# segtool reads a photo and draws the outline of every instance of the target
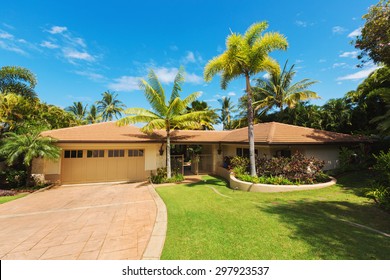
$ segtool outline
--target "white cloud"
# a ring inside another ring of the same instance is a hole
[[[332,29],[332,33],[337,34],[342,34],[346,32],[347,30],[346,28],[339,26],[334,26]]]
[[[358,52],[357,51],[354,51],[350,52],[344,52],[338,56],[341,57],[348,58],[346,57],[352,58],[356,58],[358,54]]]
[[[115,91],[131,91],[138,90],[139,88],[138,84],[141,77],[129,76],[121,76],[120,78],[114,79],[114,81],[113,83],[109,83],[108,86],[109,89]]]
[[[192,63],[196,62],[196,60],[193,52],[189,51],[188,50],[186,57],[185,56],[185,61],[188,63],[192,62]]]
[[[155,68],[154,71],[158,78],[161,83],[165,83],[166,84],[171,83],[174,81],[175,77],[178,72],[178,68],[171,68],[161,67],[159,68]]]
[[[348,35],[349,38],[354,38],[361,35],[361,32],[362,28],[360,27],[356,29],[349,34]]]
[[[231,96],[235,96],[237,94],[234,92],[230,92],[226,95]]]
[[[345,63],[334,63],[333,66],[333,68],[344,67],[348,65]]]
[[[67,27],[56,26],[52,26],[50,30],[47,31],[52,34],[56,34],[63,33],[65,31],[67,31]]]
[[[75,73],[81,76],[84,76],[91,80],[96,81],[101,81],[107,79],[102,75],[97,73],[86,71],[76,71],[73,73]]]
[[[178,51],[179,50],[178,46],[174,45],[170,45],[169,48],[170,50],[174,51]]]
[[[269,79],[270,78],[270,74],[269,73],[265,73],[262,77],[265,79]]]
[[[365,78],[366,78],[370,75],[369,74],[381,67],[375,66],[374,66],[367,69],[359,71],[355,73],[340,77],[336,79],[337,81],[348,80],[357,80]]]
[[[197,75],[193,73],[186,73],[185,77],[186,77],[185,81],[190,82],[188,83],[198,84],[202,83],[203,79],[202,77]]]
[[[203,101],[210,103],[211,102],[218,102],[218,100],[216,99],[207,99]]]
[[[18,47],[12,44],[7,44],[7,43],[0,40],[0,48],[5,50],[17,53],[24,55],[28,55],[27,54],[25,51]]]
[[[89,97],[85,96],[79,96],[67,95],[66,97],[69,99],[77,101],[86,102],[84,101],[89,101],[93,100]]]
[[[319,59],[319,61],[317,62],[321,63],[325,63],[326,61],[326,59]]]
[[[13,35],[5,31],[0,30],[0,39],[13,39],[14,37]]]
[[[296,64],[304,62],[304,60],[297,59],[296,61],[295,59],[295,62]]]
[[[80,51],[70,48],[64,48],[63,50],[63,54],[65,58],[69,59],[70,61],[77,60],[82,60],[91,62],[95,60],[95,58],[87,52],[85,51]]]
[[[44,41],[39,45],[46,48],[53,49],[59,48],[59,46],[49,41]]]
[[[308,23],[307,25],[307,22],[299,20],[297,20],[296,19],[295,24],[301,27],[307,27]]]

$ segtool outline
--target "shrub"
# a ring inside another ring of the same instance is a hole
[[[385,186],[377,182],[373,182],[370,189],[366,194],[367,197],[371,198],[382,208],[388,211],[390,211],[390,186]]]
[[[372,168],[377,171],[382,175],[377,177],[379,177],[381,182],[385,183],[390,184],[390,148],[389,151],[386,153],[383,151],[380,152],[378,156],[374,155],[374,157],[376,160],[376,162],[374,166]]]
[[[2,179],[3,182],[4,180],[8,188],[18,188],[26,186],[27,178],[27,172],[24,170],[18,170],[11,167],[9,167],[1,172],[0,175]]]
[[[318,181],[323,182],[329,181],[329,177],[322,172],[322,168],[324,167],[325,162],[312,157],[308,158],[298,152],[291,156],[291,158],[283,157],[274,157],[269,159],[265,157],[256,157],[256,172],[259,178],[267,178],[257,180],[247,176],[247,173],[249,165],[249,161],[247,158],[235,157],[231,160],[231,164],[236,177],[248,182],[274,184],[310,184],[318,182]]]
[[[177,172],[177,170],[173,170],[173,175],[172,177],[168,179],[167,176],[167,169],[165,168],[158,168],[156,174],[151,174],[150,178],[149,178],[152,183],[155,184],[169,183],[180,182],[184,180],[184,178],[183,174]]]
[[[0,196],[12,196],[16,194],[16,191],[12,190],[0,190]]]

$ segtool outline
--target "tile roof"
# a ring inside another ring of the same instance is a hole
[[[104,123],[94,124],[54,130],[43,132],[43,135],[55,138],[60,142],[161,142],[165,135],[165,131],[159,130],[150,135],[142,133],[139,127],[130,125],[118,127],[115,122],[106,122]],[[255,142],[258,144],[312,144],[335,143],[360,142],[368,140],[360,137],[344,134],[285,124],[274,122],[255,124],[254,129]],[[178,130],[172,131],[171,140],[174,143],[213,143],[217,142],[226,143],[248,143],[248,136],[247,127],[230,131],[210,131],[188,130]]]

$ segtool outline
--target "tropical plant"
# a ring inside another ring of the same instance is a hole
[[[5,94],[9,93],[13,93],[21,95],[27,97],[36,97],[36,93],[35,93],[34,89],[37,83],[35,75],[29,70],[25,68],[17,66],[5,66],[0,69],[0,93]]]
[[[142,79],[139,84],[152,108],[152,110],[148,110],[143,108],[129,108],[123,112],[128,115],[117,122],[120,125],[124,125],[138,123],[148,123],[140,129],[146,133],[150,133],[157,129],[165,129],[166,135],[167,179],[171,178],[171,160],[170,153],[171,145],[170,143],[171,131],[175,129],[193,129],[200,128],[202,124],[197,120],[202,119],[206,119],[210,117],[210,111],[200,111],[188,112],[187,107],[200,96],[200,92],[195,92],[183,99],[180,98],[181,86],[184,81],[184,70],[181,66],[174,80],[172,92],[167,102],[165,92],[154,71],[150,70],[148,77],[148,81]]]
[[[282,35],[276,32],[270,32],[262,34],[268,27],[267,21],[254,24],[248,28],[244,35],[233,33],[227,37],[226,44],[226,48],[225,52],[209,61],[204,70],[204,79],[209,82],[217,73],[221,73],[221,85],[222,89],[226,89],[230,81],[239,77],[244,77],[246,84],[246,94],[248,98],[247,109],[249,147],[251,168],[251,175],[256,176],[254,141],[253,118],[252,91],[250,81],[252,76],[260,72],[277,67],[277,63],[267,55],[274,50],[285,50],[288,44],[286,38]]]
[[[309,87],[317,82],[308,79],[304,79],[293,84],[291,84],[296,73],[294,70],[294,64],[288,70],[286,61],[282,71],[281,70],[279,65],[268,70],[269,78],[258,78],[254,90],[260,93],[264,98],[254,103],[256,110],[263,110],[267,111],[277,108],[282,116],[284,107],[294,108],[299,102],[320,97],[314,92],[307,89]]]
[[[97,108],[98,113],[100,113],[103,121],[112,121],[114,117],[117,119],[121,116],[125,106],[121,101],[117,99],[118,94],[111,93],[110,91],[105,91],[107,92],[102,93],[102,98],[101,100],[96,102]]]
[[[101,114],[99,114],[96,106],[94,105],[93,104],[90,108],[89,112],[87,114],[86,119],[88,123],[92,124],[99,123],[102,119],[102,118]]]
[[[85,122],[86,115],[87,113],[87,109],[88,105],[83,105],[83,103],[79,101],[77,102],[73,102],[73,105],[66,107],[65,110],[71,113],[75,116],[78,121],[82,123]]]
[[[229,97],[225,97],[225,96],[218,100],[221,105],[221,109],[219,109],[220,113],[221,113],[220,118],[221,123],[222,121],[223,126],[223,130],[229,130],[233,128],[232,124],[232,120],[233,120],[232,114],[236,112],[236,110],[235,106],[231,100],[231,98]]]
[[[2,144],[0,148],[0,155],[4,157],[9,165],[11,165],[21,160],[25,166],[27,170],[27,184],[29,187],[32,183],[31,177],[32,169],[32,162],[34,158],[42,158],[54,160],[58,159],[60,156],[60,148],[55,145],[55,141],[53,138],[41,136],[39,131],[35,131],[21,135],[11,132],[4,133],[6,137],[2,140]]]
[[[200,101],[196,100],[192,102],[190,107],[187,107],[187,111],[189,112],[204,111],[209,111],[209,117],[203,117],[198,119],[198,120],[201,124],[201,130],[214,130],[214,129],[213,125],[218,123],[218,116],[214,109],[211,109],[205,101]]]
[[[342,132],[346,133],[347,132],[351,132],[352,121],[352,107],[350,103],[344,98],[338,98],[336,99],[331,99],[326,102],[321,108],[322,122],[322,128],[329,131]]]
[[[364,57],[368,57],[376,63],[384,62],[388,66],[390,66],[390,0],[380,0],[377,4],[370,7],[369,12],[365,15],[363,17],[366,21],[361,31],[361,34],[355,39],[355,47],[361,50],[361,52],[358,57],[362,62],[363,65],[366,61]]]

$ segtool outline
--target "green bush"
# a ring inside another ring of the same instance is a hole
[[[388,211],[390,211],[390,186],[385,186],[377,182],[373,182],[370,189],[366,194],[366,196],[372,199],[382,208]]]
[[[386,153],[383,151],[380,152],[379,155],[373,155],[376,160],[376,162],[373,167],[374,171],[375,170],[382,175],[378,177],[380,181],[386,184],[390,184],[390,150]]]
[[[180,182],[184,180],[184,178],[183,174],[179,173],[178,172],[174,170],[171,178],[168,179],[167,176],[167,169],[165,168],[158,168],[156,174],[151,174],[149,180],[154,184],[171,183]]]
[[[9,167],[1,172],[0,175],[0,180],[4,182],[7,188],[17,188],[24,187],[26,186],[27,178],[27,172],[24,170],[20,170]]]

